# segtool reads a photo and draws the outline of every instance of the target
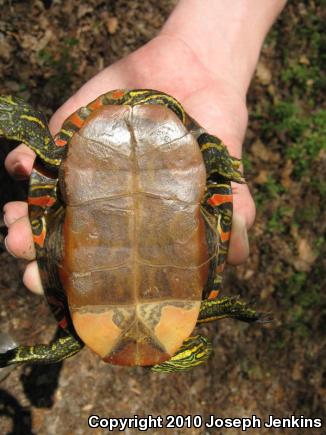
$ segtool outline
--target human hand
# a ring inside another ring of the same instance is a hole
[[[231,155],[241,158],[241,147],[247,123],[247,113],[244,95],[239,91],[236,83],[222,71],[217,75],[212,73],[185,42],[178,38],[163,33],[144,46],[120,61],[105,69],[89,81],[54,114],[50,122],[50,129],[53,135],[58,132],[64,120],[73,112],[109,90],[121,88],[146,88],[160,90],[176,97],[183,105],[186,111],[210,133],[219,137],[227,146]],[[34,292],[41,293],[42,287],[35,258],[35,252],[30,225],[27,214],[27,203],[11,202],[4,206],[4,217],[8,230],[6,244],[8,251],[18,257],[30,260],[24,275],[24,284]],[[228,261],[234,264],[242,263],[247,257],[249,252],[247,232],[254,220],[255,207],[247,185],[233,185],[234,200],[234,214]],[[33,152],[24,145],[20,145],[8,155],[5,164],[9,173],[16,178],[28,177],[31,172],[35,156]]]

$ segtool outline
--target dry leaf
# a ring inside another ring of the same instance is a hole
[[[257,66],[256,73],[256,75],[259,81],[262,85],[266,85],[266,86],[270,84],[272,79],[272,74],[270,70],[265,64],[260,61]]]
[[[276,162],[280,160],[280,153],[273,150],[270,150],[268,147],[264,145],[260,139],[259,138],[252,144],[251,148],[251,152],[257,157],[266,162]]]
[[[270,298],[274,291],[274,287],[271,285],[264,287],[261,292],[260,295],[261,300],[265,300]]]
[[[110,34],[114,34],[117,30],[118,26],[118,19],[115,17],[109,17],[107,23],[107,29]]]
[[[0,33],[0,58],[1,58],[6,61],[8,61],[10,58],[12,50],[12,47],[7,41],[2,33]]]
[[[291,175],[293,170],[293,163],[291,160],[287,160],[285,166],[285,167],[282,172],[281,184],[287,189],[288,189],[291,187],[292,183]]]
[[[302,379],[302,366],[300,362],[296,362],[293,367],[292,372],[292,378],[294,381],[298,381]]]
[[[33,47],[33,50],[37,52],[45,48],[48,44],[52,38],[53,35],[51,29],[47,29],[43,37],[39,40],[37,42]]]
[[[269,172],[266,170],[260,170],[258,175],[259,176],[255,177],[254,182],[260,185],[267,183],[268,179]]]
[[[268,161],[269,159],[270,153],[266,146],[262,143],[260,139],[257,139],[253,144],[251,147],[251,152],[257,157],[264,161]]]
[[[88,14],[93,12],[93,8],[90,6],[86,4],[81,4],[80,6],[79,4],[77,15],[78,19],[79,19]]]
[[[304,55],[301,55],[299,61],[301,64],[308,65],[310,64],[310,62],[306,55],[302,54]]]
[[[311,266],[314,262],[318,256],[313,250],[309,243],[306,239],[302,238],[301,238],[297,240],[298,257],[294,259],[293,264],[297,271],[307,272],[310,270]]]

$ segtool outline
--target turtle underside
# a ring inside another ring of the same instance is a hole
[[[59,269],[61,282],[66,291],[69,308],[74,327],[81,340],[108,362],[123,365],[153,365],[170,358],[191,333],[197,321],[203,289],[208,277],[210,255],[205,235],[205,224],[200,207],[206,184],[206,170],[197,141],[172,111],[162,105],[144,105],[131,107],[127,105],[102,107],[89,116],[81,129],[75,133],[69,143],[67,157],[61,164],[59,181],[66,207],[63,229],[63,256]]]

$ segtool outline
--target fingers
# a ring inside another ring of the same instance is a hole
[[[14,178],[19,179],[24,179],[28,178],[32,170],[33,165],[35,158],[34,152],[25,145],[21,144],[8,154],[5,160],[5,165],[6,169],[10,175]]]
[[[24,216],[28,216],[28,207],[26,202],[20,201],[15,201],[5,204],[5,205],[3,209],[3,217],[5,225],[8,227],[17,220]]]
[[[8,229],[8,234],[5,240],[5,245],[7,250],[11,255],[31,261],[27,266],[23,277],[23,281],[26,287],[35,293],[42,294],[43,290],[39,273],[37,262],[30,260],[35,260],[35,251],[31,228],[28,216],[28,208],[26,202],[8,202],[4,207],[4,221]]]
[[[28,210],[27,203],[15,201],[8,203],[4,206],[4,221],[8,229],[8,234],[5,240],[5,244],[8,251],[10,253],[14,256],[29,260],[35,259],[35,252],[31,228],[28,216]]]

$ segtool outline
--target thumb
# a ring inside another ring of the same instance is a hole
[[[248,185],[237,185],[233,186],[234,204],[234,209],[228,256],[228,263],[235,265],[243,263],[249,257],[249,251],[248,230],[253,224],[255,216],[255,204],[247,186]]]
[[[246,226],[244,218],[240,215],[233,214],[232,227],[229,246],[228,259],[228,263],[235,265],[243,263],[249,255],[249,246],[248,235]]]

